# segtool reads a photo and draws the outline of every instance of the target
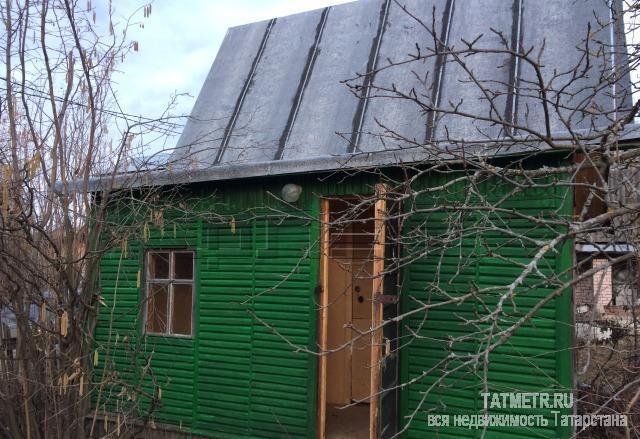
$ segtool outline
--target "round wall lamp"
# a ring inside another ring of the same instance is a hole
[[[302,188],[299,184],[288,183],[283,186],[281,192],[282,198],[285,202],[290,203],[294,203],[298,201],[302,192]]]

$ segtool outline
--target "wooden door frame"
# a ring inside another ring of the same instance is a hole
[[[383,321],[383,305],[376,300],[377,296],[383,294],[383,282],[385,235],[386,202],[384,196],[386,190],[384,185],[378,184],[376,188],[376,199],[374,207],[374,220],[373,277],[372,328],[380,328],[372,333],[371,360],[371,393],[369,415],[369,422],[370,439],[376,439],[377,433],[378,402],[379,398],[382,333],[381,325]],[[327,356],[323,353],[327,351],[328,335],[328,315],[329,293],[327,288],[329,277],[330,231],[330,198],[322,198],[320,218],[321,222],[320,247],[320,273],[321,291],[319,303],[320,308],[318,341],[320,352],[318,374],[318,439],[324,439],[326,434],[327,391]]]
[[[376,187],[376,199],[374,207],[374,240],[373,257],[374,257],[372,274],[373,278],[373,286],[372,319],[371,328],[379,328],[372,333],[371,364],[371,384],[370,413],[370,439],[376,439],[377,435],[377,424],[380,382],[381,350],[382,340],[383,304],[376,299],[383,294],[383,279],[385,248],[385,236],[386,202],[384,195],[386,191],[384,184],[378,184]]]
[[[319,364],[318,389],[318,439],[324,439],[326,431],[326,413],[327,403],[326,399],[327,367],[327,357],[325,354],[327,348],[328,328],[328,305],[329,301],[328,292],[329,266],[330,234],[330,200],[327,198],[321,198],[321,205],[320,267],[321,293],[320,301],[319,336],[318,338],[320,351]]]

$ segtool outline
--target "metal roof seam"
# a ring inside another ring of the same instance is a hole
[[[359,149],[360,136],[367,107],[370,94],[370,87],[375,75],[375,70],[377,66],[379,52],[389,13],[391,0],[385,0],[381,11],[378,30],[372,44],[369,60],[367,66],[367,70],[362,87],[362,93],[354,116],[353,127],[347,153],[357,152]]]
[[[504,118],[508,123],[515,125],[518,119],[517,108],[518,110],[518,89],[521,63],[519,56],[513,54],[511,60],[509,86],[509,92]],[[514,0],[512,11],[513,16],[513,20],[511,44],[511,50],[515,52],[519,52],[522,45],[523,32],[522,27],[522,18],[523,0]],[[511,135],[515,134],[508,128],[507,133]]]
[[[232,114],[223,136],[214,164],[218,165],[221,161],[229,142],[232,132],[234,128],[245,98],[256,71],[258,65],[261,59],[272,29],[277,19],[278,18],[274,18],[269,21],[259,49],[254,60],[250,71],[244,84],[235,106]]]
[[[281,137],[280,137],[278,149],[273,160],[281,160],[283,156],[286,145],[289,138],[301,104],[305,89],[313,70],[319,47],[323,34],[329,12],[332,7],[326,7],[322,13],[316,31],[316,36],[313,44],[309,51],[305,68],[303,71],[289,116]]]
[[[445,71],[447,54],[439,53],[436,57],[434,69],[436,73],[433,86],[431,103],[434,108],[438,108],[441,100],[443,79]],[[449,46],[449,39],[455,5],[455,0],[447,0],[446,6],[444,11],[440,42],[436,46],[440,51]],[[436,128],[436,112],[431,110],[428,115],[426,127],[425,139],[425,143],[429,143],[433,138]]]
[[[611,61],[610,61],[612,73],[614,75],[617,69],[616,66],[617,60],[616,62],[615,45],[612,43],[616,40],[615,36],[614,19],[614,14],[612,2],[611,0],[607,0],[607,4],[609,11],[610,27],[609,31],[612,44],[610,44],[610,51]],[[612,90],[613,104],[613,115],[614,119],[617,119],[618,108],[616,96],[616,82],[614,81],[611,85]]]

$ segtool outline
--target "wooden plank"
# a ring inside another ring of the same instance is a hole
[[[354,289],[350,302],[352,306],[352,323],[357,331],[351,333],[352,337],[361,332],[368,332],[372,326],[373,286],[373,261],[370,249],[363,251],[363,258],[353,261],[353,284]],[[351,399],[356,400],[369,400],[371,396],[371,358],[372,338],[370,334],[355,341],[352,347],[352,360]],[[370,236],[374,234],[373,226],[371,227]],[[369,242],[370,247],[374,242]],[[362,302],[358,299],[362,297]]]
[[[328,323],[328,302],[329,268],[328,260],[330,243],[329,230],[330,208],[328,199],[322,199],[321,210],[321,283],[322,290],[320,301],[320,329],[319,340],[320,352],[323,353],[327,347]],[[326,422],[327,372],[327,359],[326,355],[321,355],[319,369],[318,416],[318,439],[325,439]]]
[[[383,294],[383,282],[385,234],[386,201],[384,197],[386,190],[383,184],[378,184],[376,187],[376,194],[378,198],[375,203],[375,213],[374,211],[375,223],[374,234],[375,240],[374,244],[373,279],[373,297]],[[382,335],[382,329],[372,332],[371,365],[371,392],[372,396],[370,400],[370,439],[376,439],[377,435],[377,425],[378,405],[379,397],[375,396],[379,390],[380,386],[380,367]],[[382,324],[383,318],[383,305],[376,301],[372,301],[372,328],[375,328]]]
[[[327,258],[329,265],[328,296],[328,318],[327,349],[332,350],[336,349],[349,341],[351,337],[351,331],[347,326],[351,321],[348,305],[350,305],[350,295],[346,290],[351,288],[351,273],[345,269],[344,260],[340,261],[333,257]],[[350,368],[350,349],[341,349],[326,355],[327,368],[326,401],[328,405],[346,405],[351,402],[350,381],[351,377]]]
[[[368,400],[372,394],[371,389],[371,382],[370,375],[371,369],[370,365],[372,340],[370,335],[361,338],[353,342],[352,353],[351,357],[352,361],[351,368],[352,368],[350,392],[352,400]],[[371,312],[369,309],[369,315],[363,319],[353,319],[352,324],[358,331],[365,332],[369,331],[371,326],[370,316]]]

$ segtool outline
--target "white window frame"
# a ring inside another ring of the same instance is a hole
[[[196,294],[195,287],[195,277],[196,255],[194,250],[187,248],[152,248],[145,251],[145,304],[144,309],[143,332],[147,335],[176,337],[181,338],[193,338],[194,332],[194,318]],[[165,332],[153,332],[148,329],[148,310],[150,298],[150,284],[166,284],[168,293],[168,304],[166,328]],[[182,284],[191,285],[191,307],[190,330],[189,334],[172,333],[174,294],[174,284]],[[155,253],[169,253],[169,278],[151,278],[150,274],[151,262],[150,264],[151,255]],[[190,253],[192,256],[192,279],[175,279],[175,253]]]

